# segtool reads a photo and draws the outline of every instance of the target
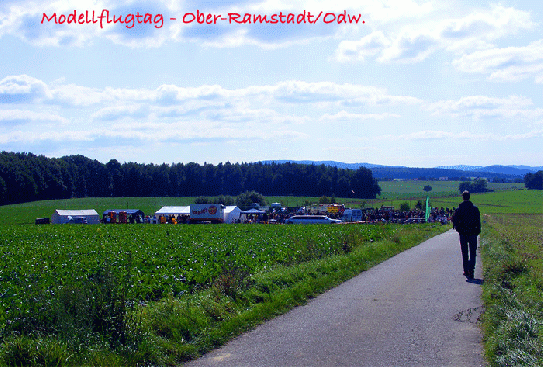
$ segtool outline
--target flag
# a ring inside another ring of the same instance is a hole
[[[427,196],[426,203],[425,220],[427,223],[429,218],[430,213],[429,198],[429,196]]]

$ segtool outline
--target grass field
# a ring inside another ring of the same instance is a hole
[[[45,217],[50,217],[56,209],[95,209],[99,214],[108,209],[140,209],[145,213],[151,215],[163,206],[185,206],[195,202],[193,197],[155,197],[151,198],[141,197],[126,197],[124,198],[80,198],[61,200],[40,201],[21,204],[0,206],[0,225],[7,224],[33,224],[36,218]],[[425,185],[431,185],[433,190],[428,193],[432,201],[432,207],[456,207],[458,203],[458,188],[459,182],[453,181],[383,181],[379,183],[382,189],[381,195],[375,200],[366,199],[336,198],[336,203],[342,203],[349,207],[379,207],[383,205],[391,205],[397,208],[403,203],[408,203],[410,207],[414,208],[418,200],[425,201],[427,194],[422,190]],[[304,206],[309,203],[314,204],[320,202],[318,197],[287,197],[266,197],[267,203],[280,202],[283,206],[294,207]],[[489,188],[495,190],[499,193],[524,188],[524,184],[510,184],[490,183]]]
[[[486,308],[483,318],[483,327],[486,356],[491,366],[543,366],[543,360],[543,191],[519,191],[482,194],[473,196],[473,202],[480,207],[483,214],[483,231],[480,244],[484,269],[483,300]]]

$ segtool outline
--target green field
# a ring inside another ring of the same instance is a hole
[[[483,299],[486,309],[482,320],[486,356],[491,366],[543,366],[543,199],[543,191],[520,191],[507,194],[500,193],[486,194],[473,199],[482,208],[484,224],[481,239],[481,250],[483,258],[484,272]]]
[[[172,365],[199,355],[263,320],[275,316],[385,259],[447,229],[439,223],[407,226],[391,225],[325,225],[303,226],[259,225],[170,225],[64,226],[0,225],[0,253],[4,260],[0,275],[0,360],[5,365],[105,366]]]
[[[67,226],[19,225],[33,222],[36,217],[50,216],[54,209],[95,209],[99,212],[109,208],[137,208],[152,213],[163,205],[188,205],[194,198],[86,198],[32,203],[0,207],[0,247],[3,263],[0,273],[0,365],[102,366],[173,365],[195,357],[263,321],[275,316],[340,283],[379,262],[449,228],[438,224],[408,225],[281,226],[269,225],[174,226],[169,225]],[[484,300],[486,309],[483,326],[487,357],[492,366],[540,365],[543,348],[543,261],[543,191],[513,190],[472,195],[472,200],[482,211],[484,224],[481,238],[484,272]],[[375,206],[414,202],[419,192],[395,182],[387,187],[391,200],[359,201],[357,205]],[[432,196],[430,192],[432,206],[456,207],[461,200],[457,191],[448,196]],[[299,206],[312,198],[266,198],[271,202],[282,200],[300,200]],[[412,199],[401,198],[405,194],[414,195]]]
[[[482,213],[490,214],[495,213],[511,214],[515,213],[530,214],[542,213],[543,209],[543,192],[535,190],[516,190],[514,191],[502,191],[480,194],[471,194],[471,200],[475,205],[479,207]],[[443,198],[431,198],[432,207],[457,207],[462,200],[459,194],[455,197]]]
[[[95,209],[99,214],[108,209],[141,209],[145,214],[152,215],[163,206],[185,206],[194,203],[195,198],[189,197],[155,197],[151,198],[143,197],[126,197],[124,198],[79,198],[60,200],[39,201],[21,204],[0,206],[0,225],[7,224],[33,224],[36,218],[45,217],[50,217],[56,209]],[[424,201],[427,195],[431,197],[433,207],[457,207],[459,195],[458,190],[459,181],[381,181],[382,194],[375,200],[367,199],[336,198],[336,202],[344,204],[348,207],[379,207],[383,205],[390,205],[399,208],[402,203],[408,203],[410,207],[414,208],[418,200]],[[296,207],[319,203],[319,198],[314,197],[266,197],[267,203],[280,202],[283,206]],[[500,192],[508,192],[524,188],[524,184],[511,184],[489,183],[488,188]],[[422,190],[425,185],[432,185],[432,190],[427,194]]]

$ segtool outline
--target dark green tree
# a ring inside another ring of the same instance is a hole
[[[524,179],[525,187],[529,189],[536,190],[543,190],[543,171],[539,171],[535,173],[529,173],[524,176]]]

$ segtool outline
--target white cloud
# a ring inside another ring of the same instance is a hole
[[[543,108],[534,108],[532,100],[528,98],[520,96],[511,96],[507,98],[499,98],[484,96],[468,96],[463,97],[458,100],[445,100],[425,105],[424,108],[433,114],[438,116],[447,115],[454,117],[463,116],[470,116],[476,120],[484,118],[505,118],[509,119],[514,118],[535,119],[543,116]]]
[[[357,122],[355,121],[374,120],[380,120],[392,118],[400,118],[401,115],[389,113],[373,114],[369,113],[367,114],[351,113],[344,111],[346,110],[342,110],[335,114],[324,114],[319,120],[324,122],[335,121],[350,121]]]
[[[12,122],[13,126],[2,135],[3,142],[23,142],[30,143],[65,140],[75,142],[92,142],[98,146],[120,138],[128,145],[140,145],[146,142],[191,141],[198,139],[280,139],[285,140],[307,138],[309,125],[316,121],[333,120],[381,120],[398,118],[399,114],[386,112],[358,112],[361,108],[366,109],[418,104],[421,100],[408,96],[390,95],[386,89],[372,86],[326,82],[312,83],[295,80],[281,82],[277,84],[230,89],[217,85],[205,85],[197,87],[181,87],[173,84],[163,85],[155,89],[136,88],[132,89],[90,88],[64,83],[63,78],[48,84],[27,75],[6,77],[0,84],[1,92],[10,106],[17,103],[18,109],[0,109],[0,120],[5,128]],[[40,127],[35,124],[33,133],[25,135],[25,131],[13,129],[24,122],[41,120],[51,123],[62,123],[63,127],[53,139],[48,127]]]
[[[3,125],[7,126],[10,125],[15,125],[24,124],[32,122],[49,122],[66,123],[69,121],[67,119],[61,116],[52,113],[44,112],[36,112],[28,110],[22,110],[18,109],[10,110],[0,110],[0,126]]]
[[[389,62],[394,61],[414,63],[424,60],[440,49],[460,54],[493,47],[492,42],[510,35],[517,34],[524,30],[532,29],[535,25],[531,18],[530,13],[512,8],[508,8],[498,5],[486,10],[476,10],[461,18],[450,18],[448,12],[438,11],[426,14],[424,18],[400,27],[392,27],[386,31],[376,31],[358,40],[344,40],[340,42],[335,55],[336,60],[341,62],[356,61],[363,61],[368,57],[375,56],[378,62]]]
[[[369,57],[375,56],[383,51],[382,50],[389,46],[391,42],[384,35],[382,31],[375,31],[368,35],[357,41],[345,40],[340,43],[336,52],[336,59],[341,62],[358,61],[363,61]]]
[[[0,103],[25,103],[38,102],[51,99],[52,95],[48,87],[44,82],[26,75],[22,75],[18,76],[10,76],[6,77],[0,81]]]
[[[543,40],[539,40],[530,43],[528,46],[522,47],[493,48],[474,52],[463,56],[453,61],[453,65],[462,72],[489,74],[488,79],[494,81],[509,82],[513,82],[529,78],[534,78],[537,84],[543,82]]]
[[[534,130],[524,133],[502,135],[494,133],[490,133],[478,134],[467,131],[457,132],[433,130],[427,130],[425,131],[418,131],[407,134],[395,135],[384,135],[376,138],[382,140],[408,141],[427,140],[444,140],[442,141],[457,140],[488,141],[497,141],[502,142],[507,141],[524,140],[538,138],[543,138],[543,130]]]

